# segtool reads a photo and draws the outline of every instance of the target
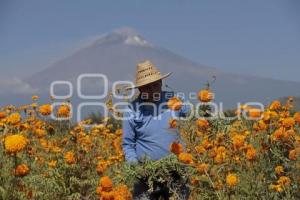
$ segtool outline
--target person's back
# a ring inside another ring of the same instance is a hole
[[[183,110],[175,111],[168,109],[167,104],[168,100],[175,94],[172,92],[161,92],[161,96],[160,100],[150,103],[144,103],[142,99],[139,97],[131,103],[131,110],[124,115],[129,119],[123,120],[123,147],[127,161],[132,161],[141,160],[144,156],[148,156],[151,160],[157,160],[161,158],[170,154],[169,148],[172,142],[177,141],[181,141],[180,136],[175,128],[171,128],[169,123],[172,118],[182,116],[186,112]]]

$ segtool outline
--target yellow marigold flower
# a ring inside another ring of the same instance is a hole
[[[202,174],[206,172],[208,170],[209,164],[203,163],[202,164],[198,164],[196,167],[197,171]]]
[[[37,101],[39,98],[39,96],[35,95],[33,97],[32,95],[32,100],[35,101]]]
[[[8,124],[14,125],[20,122],[21,120],[21,115],[18,113],[14,113],[10,115],[6,118]]]
[[[223,146],[219,146],[216,150],[216,151],[218,154],[221,153],[226,153],[226,148]]]
[[[102,189],[102,191],[108,192],[112,191],[113,185],[112,181],[111,180],[108,176],[104,176],[100,178],[99,184]]]
[[[189,153],[183,153],[185,152],[181,153],[178,155],[178,159],[182,162],[186,164],[192,164],[193,162],[193,156]]]
[[[221,152],[223,153],[220,152],[219,154],[218,152],[214,158],[214,162],[217,164],[220,164],[224,162],[226,158],[226,152]]]
[[[169,99],[167,103],[169,109],[177,111],[181,109],[182,105],[182,101],[177,97],[173,97]]]
[[[18,176],[24,176],[28,174],[29,173],[29,169],[27,165],[23,164],[21,164],[17,166],[15,170],[15,175]]]
[[[298,112],[294,114],[294,119],[296,123],[300,124],[300,112]]]
[[[238,149],[244,145],[245,137],[246,136],[240,135],[236,134],[238,135],[236,135],[232,137],[233,147],[236,149]]]
[[[277,192],[282,192],[283,190],[282,186],[278,184],[274,185],[275,184],[271,184],[269,187],[269,189],[274,190]]]
[[[21,151],[26,147],[27,143],[27,138],[20,134],[15,134],[6,137],[4,143],[5,149],[7,153],[17,153]]]
[[[263,121],[267,122],[268,121],[270,120],[271,116],[271,111],[265,111],[263,114]]]
[[[170,118],[169,123],[170,128],[176,128],[177,126],[177,120],[175,119],[171,119]]]
[[[115,132],[115,133],[117,136],[121,136],[123,134],[123,130],[121,129],[117,129]]]
[[[204,102],[209,102],[213,99],[213,95],[211,91],[207,89],[203,89],[205,90],[200,90],[198,93],[198,97],[199,101]]]
[[[283,127],[288,128],[293,127],[295,125],[295,121],[294,118],[290,117],[286,118],[282,121],[282,123]]]
[[[52,106],[50,104],[46,104],[39,107],[39,113],[44,116],[47,116],[51,114],[52,110]]]
[[[236,174],[235,173],[231,173],[229,174],[228,174],[226,178],[226,182],[228,186],[232,187],[236,186],[239,181],[239,180]]]
[[[76,162],[75,157],[73,152],[69,151],[65,153],[64,157],[67,164],[74,164]]]
[[[32,109],[36,110],[35,109],[37,108],[38,104],[36,103],[32,103],[31,105]]]
[[[170,147],[170,151],[173,153],[177,155],[183,152],[183,148],[182,144],[181,144],[178,142],[174,142],[172,143],[171,143]]]
[[[209,128],[209,122],[205,119],[199,118],[201,119],[196,120],[198,121],[196,122],[199,129],[205,129]]]
[[[39,138],[43,137],[47,135],[47,131],[43,129],[36,129],[34,133],[35,133],[35,135]]]
[[[57,160],[50,160],[52,161],[48,162],[48,166],[52,168],[55,168],[57,164]]]
[[[48,143],[46,139],[40,139],[39,141],[41,146],[44,148],[48,148]]]
[[[277,183],[280,185],[285,186],[289,186],[291,182],[290,178],[285,176],[281,176],[278,180]]]
[[[281,105],[281,102],[277,100],[276,100],[274,101],[273,101],[269,107],[270,110],[272,111],[280,109]]]
[[[279,175],[284,172],[284,168],[281,166],[276,166],[275,168],[275,172],[278,176]]]
[[[294,161],[298,158],[296,157],[297,155],[296,156],[297,153],[295,149],[291,150],[289,152],[289,158],[290,160],[294,160]]]

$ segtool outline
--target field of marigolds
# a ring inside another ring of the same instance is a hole
[[[176,141],[170,146],[171,155],[159,161],[145,161],[144,164],[136,165],[124,162],[124,154],[122,150],[122,128],[119,122],[110,118],[101,119],[104,122],[87,129],[85,125],[92,122],[88,119],[76,124],[69,121],[57,121],[50,118],[51,114],[61,117],[66,117],[71,114],[68,104],[62,105],[55,109],[51,107],[52,98],[48,104],[42,104],[36,96],[32,96],[32,104],[19,107],[9,106],[0,108],[0,199],[7,200],[21,199],[84,200],[100,199],[105,200],[127,200],[132,199],[132,187],[135,179],[146,174],[149,178],[149,186],[155,181],[159,181],[169,185],[170,170],[175,170],[186,179],[191,191],[190,199],[300,199],[300,112],[294,111],[292,98],[285,102],[274,101],[262,111],[256,108],[243,106],[234,112],[245,112],[251,117],[258,120],[248,120],[244,118],[234,120],[194,118],[188,121],[182,121],[170,120],[170,127],[177,129],[186,144],[186,149]],[[211,101],[208,89],[199,91],[199,100],[203,102]],[[168,105],[170,109],[180,109],[180,100],[175,97],[170,100]],[[178,199],[179,191],[174,191],[172,199]],[[207,107],[203,106],[203,116]]]

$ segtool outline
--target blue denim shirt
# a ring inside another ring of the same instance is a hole
[[[152,104],[156,105],[160,109],[156,109],[152,107],[154,106],[144,104],[140,97],[139,97],[131,103],[127,111],[123,115],[126,119],[123,120],[123,139],[122,146],[125,156],[126,161],[132,162],[136,162],[140,160],[144,157],[148,157],[152,160],[157,160],[170,154],[171,153],[169,148],[171,143],[177,140],[183,143],[178,132],[176,128],[170,128],[169,121],[170,119],[178,117],[182,117],[186,115],[190,109],[188,105],[183,105],[179,111],[175,111],[168,109],[167,103],[168,99],[174,96],[174,92],[168,92],[162,91],[160,100]]]

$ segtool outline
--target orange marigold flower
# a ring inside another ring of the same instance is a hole
[[[15,170],[15,175],[18,176],[24,176],[28,174],[29,173],[29,169],[27,165],[25,164],[21,164],[17,166]]]
[[[106,161],[100,160],[97,165],[96,170],[99,175],[100,175],[107,169],[108,163]]]
[[[209,164],[203,163],[202,164],[198,164],[196,167],[197,171],[202,174],[206,172],[208,170]]]
[[[70,116],[70,106],[65,104],[64,105],[60,105],[57,111],[57,116],[60,117],[66,118]]]
[[[297,155],[296,156],[297,153],[295,149],[291,150],[289,152],[289,159],[294,161],[298,158],[296,157]]]
[[[7,153],[17,153],[21,151],[26,147],[27,143],[27,138],[20,134],[15,134],[13,135],[7,136],[4,141],[4,146]]]
[[[200,90],[198,93],[198,97],[199,101],[204,102],[209,102],[213,99],[213,95],[211,91],[207,89],[203,89],[205,90]]]
[[[6,113],[4,112],[0,112],[0,119],[2,119],[6,117]]]
[[[262,114],[262,111],[260,109],[254,108],[250,108],[248,111],[249,117],[252,118],[260,118]]]
[[[171,119],[170,118],[169,123],[170,128],[176,128],[177,124],[177,120],[175,119]]]
[[[214,162],[217,164],[220,164],[224,162],[226,158],[227,155],[226,152],[221,152],[223,153],[220,152],[219,154],[218,152],[214,158]]]
[[[291,182],[290,178],[285,176],[281,176],[278,180],[277,183],[280,185],[285,186],[289,186]]]
[[[228,174],[226,178],[226,182],[229,187],[233,187],[236,186],[239,181],[238,177],[235,173],[232,173]]]
[[[258,131],[263,131],[267,129],[267,125],[263,120],[259,120],[257,123],[256,125],[255,123],[254,129]]]
[[[296,123],[300,124],[300,112],[298,112],[294,114],[294,119]]]
[[[274,101],[273,101],[269,107],[270,110],[273,111],[280,109],[281,105],[281,102],[277,100],[276,100]]]
[[[246,154],[246,158],[251,161],[253,161],[256,157],[256,151],[254,147],[250,147],[248,148],[247,149]]]
[[[273,135],[275,140],[279,140],[283,138],[284,134],[285,131],[283,127],[281,127],[275,131]]]
[[[108,176],[104,176],[100,178],[99,184],[102,189],[102,191],[108,192],[112,191],[113,184],[111,180]]]
[[[202,145],[197,145],[195,148],[196,152],[199,154],[203,154],[206,150]]]
[[[288,128],[293,127],[295,125],[295,121],[294,118],[290,117],[286,118],[282,121],[282,123],[283,127]]]
[[[175,154],[177,155],[183,152],[183,148],[182,144],[178,143],[180,142],[174,141],[176,142],[171,143],[170,147],[170,151]]]
[[[205,129],[209,128],[209,123],[206,119],[200,118],[199,118],[196,123],[197,123],[198,128],[201,129]]]
[[[169,99],[167,103],[169,109],[177,111],[181,109],[182,105],[182,101],[177,97],[173,97]]]
[[[75,157],[73,152],[69,151],[65,153],[64,157],[67,164],[74,164],[76,162]]]
[[[180,153],[178,157],[178,159],[182,162],[186,164],[192,164],[193,162],[193,157],[190,153],[186,153],[182,152],[184,153]]]
[[[275,173],[278,175],[284,172],[284,168],[281,166],[276,166],[275,169]]]
[[[192,176],[190,180],[190,184],[193,185],[195,185],[199,183],[199,179],[196,177]]]
[[[207,138],[203,140],[202,143],[202,144],[205,149],[209,149],[213,147],[213,145],[211,141],[210,142],[208,138]]]
[[[46,104],[39,107],[39,113],[44,116],[47,116],[51,114],[52,110],[52,106],[50,104]]]
[[[130,200],[132,199],[132,195],[129,190],[129,188],[125,185],[120,185],[118,186],[113,190],[114,194],[114,200]]]

